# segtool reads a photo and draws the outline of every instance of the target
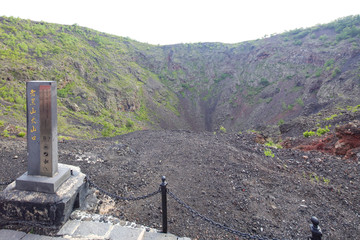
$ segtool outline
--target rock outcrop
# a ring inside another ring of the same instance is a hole
[[[356,121],[350,122],[350,123],[336,128],[336,136],[339,140],[335,143],[334,149],[334,153],[337,155],[345,155],[345,158],[352,158],[359,157],[360,149],[360,121],[354,120]]]
[[[355,120],[347,124],[339,126],[335,128],[335,133],[329,133],[324,137],[320,138],[316,138],[310,141],[305,140],[297,144],[293,142],[285,141],[284,146],[289,148],[293,148],[305,151],[319,151],[330,154],[335,155],[342,156],[346,159],[360,159],[360,121]]]

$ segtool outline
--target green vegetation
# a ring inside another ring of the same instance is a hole
[[[329,117],[328,118],[324,118],[324,120],[329,121],[329,120],[333,120],[334,118],[338,117],[338,114],[334,114]],[[342,115],[341,113],[340,115]]]
[[[356,112],[360,109],[360,105],[355,105],[357,106],[347,106],[347,110],[352,112]]]
[[[220,132],[225,133],[227,132],[225,131],[227,131],[225,127],[221,126],[219,128]]]
[[[316,134],[319,136],[321,136],[326,133],[330,131],[328,127],[329,126],[325,126],[325,128],[318,128]],[[330,126],[331,128],[331,125]]]
[[[319,127],[316,132],[317,137],[318,136],[321,136],[330,131],[329,127],[331,127],[331,125],[327,126],[324,127],[326,128],[323,128]],[[315,135],[315,132],[311,131],[307,131],[303,133],[303,136],[307,138],[312,136]]]
[[[130,128],[134,127],[134,122],[130,119],[129,118],[126,122],[125,126],[127,127],[125,128],[132,129]]]
[[[228,73],[222,73],[221,75],[214,79],[214,82],[217,84],[222,81],[228,78],[232,78],[232,75]]]
[[[301,46],[303,42],[300,40],[295,40],[294,43],[295,46]]]
[[[324,65],[325,70],[328,71],[333,68],[335,60],[334,59],[330,59],[326,61]]]
[[[270,83],[266,78],[261,78],[260,83],[261,85],[265,87],[271,84]]]
[[[26,135],[26,133],[24,132],[20,132],[16,135],[19,137],[25,137]]]
[[[264,154],[265,156],[269,156],[273,158],[275,155],[276,154],[272,153],[271,149],[264,149]]]
[[[321,35],[319,38],[320,41],[325,42],[327,39],[328,41],[328,36],[326,35]]]
[[[331,23],[325,25],[325,26],[330,28],[334,28],[336,33],[337,33],[336,37],[336,41],[338,42],[344,40],[357,37],[360,35],[360,27],[359,29],[360,21],[360,15],[355,15],[357,16],[352,16],[341,18]]]
[[[334,69],[331,76],[334,77],[335,77],[342,72],[341,71],[337,66],[335,69],[334,67]]]
[[[75,84],[75,82],[71,82],[73,83],[68,83],[64,88],[60,89],[57,91],[57,95],[61,98],[67,98],[68,96],[73,94],[72,89],[74,88]]]
[[[267,146],[279,149],[283,148],[282,147],[280,144],[276,143],[274,143],[271,139],[269,140],[264,144]]]
[[[132,45],[131,49],[141,49],[149,45],[136,42],[128,38],[116,37],[75,25],[69,26],[11,18],[2,17],[0,21],[0,69],[2,73],[0,87],[0,99],[6,101],[9,105],[0,107],[1,114],[5,116],[11,116],[18,124],[25,125],[26,108],[24,79],[43,79],[57,81],[58,85],[59,133],[84,138],[91,138],[105,135],[111,136],[141,129],[150,123],[149,110],[141,87],[149,77],[158,81],[157,76],[148,70],[141,67],[126,56],[129,51],[128,44]],[[179,115],[176,107],[177,101],[173,95],[165,94],[163,101],[158,107],[168,109]],[[136,106],[130,111],[126,108],[130,106]],[[178,71],[177,75],[181,76],[181,71]],[[12,69],[7,72],[3,69]],[[74,107],[75,102],[78,107]]]
[[[282,119],[280,119],[277,124],[280,126],[281,125],[285,123],[286,122]]]
[[[300,97],[296,99],[296,103],[300,105],[300,106],[304,106],[304,103],[301,97]]]
[[[302,90],[303,88],[303,86],[294,86],[291,90],[291,92],[298,92]]]
[[[5,129],[5,131],[4,129],[1,135],[5,137],[10,137],[9,131]]]
[[[294,104],[285,105],[287,104],[284,102],[282,102],[282,109],[286,111],[289,111],[293,110]]]
[[[253,129],[247,130],[248,133],[251,133],[260,134],[260,132]]]
[[[312,136],[315,135],[315,132],[311,131],[307,131],[303,133],[303,136],[307,138]]]
[[[73,139],[72,138],[68,136],[58,136],[58,141],[69,140]]]
[[[328,185],[330,183],[330,179],[323,177],[323,180],[326,185]]]
[[[321,69],[317,69],[315,73],[315,77],[320,77],[322,73],[323,70]]]
[[[313,172],[311,172],[307,174],[304,171],[303,174],[304,179],[307,179],[311,181],[309,182],[313,182],[320,183],[321,181],[322,180],[327,186],[330,182],[330,179],[320,176]]]
[[[14,91],[14,87],[9,87],[8,85],[4,85],[4,86],[0,88],[0,97],[4,99],[4,100],[8,102],[13,103],[15,102],[16,95]]]
[[[336,80],[340,76],[359,76],[360,70],[348,70],[348,59],[339,59],[337,54],[343,54],[345,42],[354,53],[359,48],[358,33],[360,22],[359,16],[342,18],[330,24],[304,29],[296,29],[274,37],[271,43],[266,39],[235,44],[208,43],[184,44],[162,47],[141,43],[127,38],[110,35],[75,25],[62,25],[4,17],[0,18],[0,115],[15,125],[25,126],[26,107],[25,94],[25,80],[52,80],[57,82],[58,88],[59,135],[89,138],[104,136],[112,136],[142,129],[159,128],[161,122],[172,121],[172,117],[182,117],[179,111],[184,109],[191,116],[195,111],[202,110],[198,116],[204,117],[203,109],[224,109],[221,114],[230,110],[235,115],[225,117],[232,120],[230,128],[240,126],[243,117],[236,116],[255,113],[260,115],[256,104],[273,111],[274,116],[281,111],[280,103],[285,114],[277,115],[290,120],[305,103],[309,102],[309,96],[323,85]],[[314,53],[299,61],[293,57],[299,54],[299,45],[308,48]],[[354,80],[350,77],[348,81],[356,87],[360,80]],[[172,123],[181,125],[184,119],[177,119]],[[357,107],[352,107],[350,111],[358,111]],[[219,128],[219,132],[226,132],[225,128]],[[247,56],[253,56],[252,61],[248,61]],[[320,91],[316,97],[323,98]],[[278,125],[285,123],[281,118]],[[270,47],[280,50],[274,52]],[[336,44],[342,47],[338,51]],[[334,98],[341,97],[334,93]],[[304,85],[309,82],[313,86]]]

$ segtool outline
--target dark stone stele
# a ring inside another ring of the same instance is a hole
[[[81,172],[79,167],[62,164],[58,164],[57,125],[57,115],[56,82],[52,81],[32,81],[27,83],[27,123],[28,133],[27,135],[28,171],[21,176],[7,187],[4,191],[0,192],[0,220],[15,222],[24,221],[53,226],[59,226],[66,222],[74,208],[82,207],[84,203],[88,188],[88,184],[84,181],[86,176]]]
[[[58,226],[62,225],[68,220],[70,215],[74,208],[79,208],[83,206],[89,185],[85,181],[85,174],[81,173],[79,167],[71,166],[72,165],[59,164],[59,169],[62,168],[71,169],[72,174],[58,189],[55,194],[50,193],[27,191],[19,190],[15,188],[15,182],[11,183],[4,191],[0,192],[0,218],[6,221],[29,221],[47,225]]]
[[[51,177],[57,173],[58,169],[57,118],[57,85],[55,81],[31,81],[26,83],[27,115],[27,140],[28,162],[28,175],[39,175]],[[42,160],[47,160],[45,165]],[[46,153],[47,159],[43,158]]]
[[[20,190],[42,192],[55,194],[57,190],[70,176],[70,169],[65,167],[61,168],[58,167],[57,122],[57,85],[55,81],[31,81],[26,83],[27,111],[27,142],[28,164],[28,171],[21,176],[16,181],[16,189]]]

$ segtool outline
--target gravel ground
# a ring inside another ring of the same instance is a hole
[[[140,131],[112,138],[84,141],[76,140],[59,143],[59,162],[79,166],[97,184],[108,191],[121,196],[139,196],[155,191],[161,183],[161,176],[166,175],[169,189],[186,203],[202,214],[220,223],[245,233],[275,238],[304,239],[310,235],[309,227],[311,215],[318,217],[325,239],[356,239],[360,234],[359,174],[360,164],[356,161],[350,161],[316,152],[304,152],[287,149],[271,149],[274,157],[264,155],[265,146],[255,143],[253,134],[230,134],[196,133],[185,131]],[[131,221],[151,227],[161,229],[161,196],[157,195],[148,199],[135,202],[127,201],[114,201],[98,193],[99,205],[94,211],[113,215],[123,220]],[[213,226],[197,217],[193,217],[190,212],[168,196],[169,232],[195,239],[242,239]],[[12,180],[26,171],[26,141],[16,139],[0,138],[0,182]]]

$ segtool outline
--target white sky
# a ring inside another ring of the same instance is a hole
[[[261,38],[266,34],[279,33],[301,27],[309,27],[321,23],[327,23],[341,17],[360,14],[360,0],[125,0],[25,0],[0,0],[0,16],[12,16],[26,19],[63,24],[75,24],[104,32],[133,39],[142,42],[161,45],[179,43],[212,42],[234,43]]]

